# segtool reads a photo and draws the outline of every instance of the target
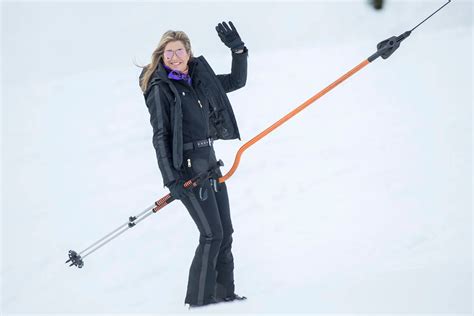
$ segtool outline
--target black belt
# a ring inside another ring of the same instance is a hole
[[[206,139],[200,140],[183,144],[183,149],[184,151],[188,150],[191,150],[204,147],[212,147],[213,143],[213,139],[212,138],[208,138]]]

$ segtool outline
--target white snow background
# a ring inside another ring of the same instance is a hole
[[[276,2],[1,2],[2,51],[2,296],[1,311],[5,314],[126,313],[130,314],[197,313],[219,314],[236,313],[465,313],[472,314],[472,58],[473,2],[457,0],[451,3],[415,31],[388,60],[376,60],[245,152],[236,173],[228,181],[233,221],[236,293],[248,296],[248,301],[189,310],[183,305],[189,268],[198,240],[198,231],[183,205],[176,201],[86,258],[82,269],[65,265],[68,250],[81,251],[169,192],[163,187],[152,144],[150,119],[138,84],[139,64],[146,65],[163,32],[169,29],[185,30],[192,40],[194,55],[204,55],[218,74],[230,72],[231,54],[216,35],[215,24],[232,20],[249,50],[248,82],[244,88],[229,94],[240,128],[242,140],[215,142],[216,156],[224,161],[223,172],[228,171],[240,146],[376,51],[376,43],[410,29],[444,3],[440,1],[389,1],[380,13],[362,1]]]

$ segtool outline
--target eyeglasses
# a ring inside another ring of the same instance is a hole
[[[177,57],[181,59],[185,57],[187,53],[186,54],[186,50],[181,48],[175,51],[171,50],[168,50],[164,51],[164,54],[165,58],[169,60],[172,59],[172,58],[175,53]]]

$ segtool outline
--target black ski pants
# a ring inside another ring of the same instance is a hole
[[[204,181],[203,185],[190,190],[190,194],[181,199],[198,228],[199,232],[199,244],[196,250],[190,269],[185,304],[204,305],[211,303],[214,298],[222,298],[234,294],[234,280],[233,276],[234,262],[231,250],[233,229],[231,220],[229,202],[226,185],[225,183],[217,184],[217,193],[210,181]],[[213,147],[204,147],[193,150],[185,151],[183,156],[184,160],[186,180],[203,171],[207,170],[217,162]],[[222,176],[221,170],[217,170],[217,175]]]

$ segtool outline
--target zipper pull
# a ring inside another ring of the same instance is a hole
[[[187,162],[188,167],[191,167],[191,158],[190,160],[188,157]]]
[[[201,109],[202,109],[202,105],[200,100],[198,98],[198,102]]]

